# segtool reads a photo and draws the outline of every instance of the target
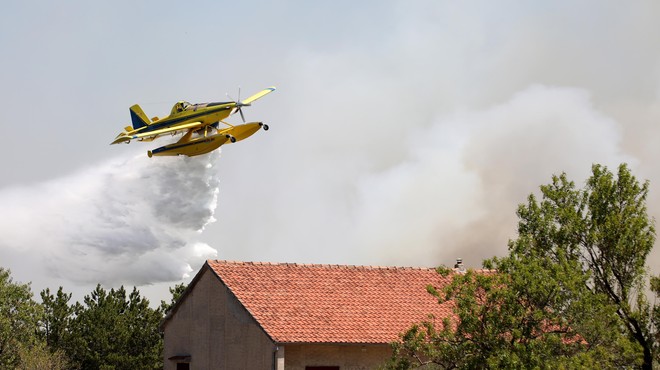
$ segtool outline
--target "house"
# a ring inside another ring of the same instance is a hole
[[[237,262],[208,260],[193,279],[180,299],[163,321],[165,369],[277,369],[322,370],[343,369],[370,369],[383,364],[391,355],[390,343],[414,323],[427,319],[431,313],[438,319],[451,315],[450,303],[439,304],[436,298],[427,293],[426,288],[430,283],[439,288],[449,283],[449,278],[444,278],[431,268],[384,267],[307,264]]]

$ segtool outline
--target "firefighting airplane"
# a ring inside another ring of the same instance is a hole
[[[111,144],[128,143],[132,140],[144,141],[148,142],[165,135],[174,135],[178,133],[186,132],[176,143],[163,146],[147,152],[148,157],[185,155],[191,157],[211,152],[229,141],[233,143],[244,139],[252,135],[261,128],[268,131],[268,125],[258,122],[245,123],[242,107],[250,106],[252,102],[274,91],[276,87],[269,87],[241,101],[239,92],[239,97],[237,101],[193,104],[183,101],[177,102],[173,107],[169,116],[162,118],[154,117],[150,120],[138,104],[131,106],[130,111],[132,126],[127,126],[116,138]],[[232,125],[222,120],[239,112],[244,123],[237,125]],[[219,123],[223,123],[226,127],[219,128]]]

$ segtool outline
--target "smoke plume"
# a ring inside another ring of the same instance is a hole
[[[313,111],[297,113],[311,118],[307,121],[286,120],[287,126],[269,131],[268,141],[278,142],[279,130],[288,130],[285,143],[296,143],[269,149],[278,154],[251,164],[253,176],[268,180],[268,192],[259,192],[249,184],[260,182],[246,178],[245,172],[240,179],[227,178],[225,184],[233,192],[246,192],[223,198],[223,208],[232,209],[232,217],[210,228],[209,233],[223,236],[217,246],[222,257],[227,259],[350,264],[427,266],[452,265],[457,257],[463,257],[470,267],[480,267],[482,259],[507,253],[507,240],[516,236],[516,207],[541,185],[550,182],[552,175],[565,171],[578,187],[583,186],[593,163],[606,165],[613,170],[622,162],[628,163],[642,181],[649,176],[637,157],[623,146],[624,124],[597,107],[588,89],[534,84],[500,102],[473,109],[446,111],[429,109],[428,120],[407,121],[402,129],[378,128],[385,120],[373,119],[358,122],[319,115],[315,120],[314,131],[303,125],[311,121]],[[361,108],[376,106],[387,99],[374,93],[361,101]],[[328,140],[323,129],[349,134],[338,140]],[[290,139],[301,132],[305,132],[305,138]],[[651,215],[657,215],[657,208],[650,204]],[[228,166],[240,166],[233,161],[228,161]]]

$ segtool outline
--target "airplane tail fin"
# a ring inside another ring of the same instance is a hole
[[[149,120],[147,116],[138,104],[136,104],[130,107],[130,112],[132,123],[133,129],[135,130],[145,126],[149,125],[151,121]]]

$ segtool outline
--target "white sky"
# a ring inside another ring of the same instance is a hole
[[[418,266],[450,265],[461,256],[469,266],[478,267],[482,259],[506,253],[507,240],[515,236],[515,206],[562,170],[581,185],[593,162],[615,167],[627,161],[639,178],[651,180],[649,211],[656,219],[660,217],[660,123],[660,5],[653,1],[574,1],[536,2],[500,1],[166,2],[10,1],[0,11],[0,128],[4,138],[0,151],[0,266],[10,268],[18,281],[33,281],[34,290],[61,285],[81,298],[99,281],[109,286],[137,284],[154,301],[168,297],[167,287],[181,281],[180,275],[197,271],[205,258],[257,261]],[[146,158],[146,151],[162,144],[157,142],[114,146],[107,145],[130,121],[127,107],[138,102],[149,116],[165,116],[176,100],[196,102],[223,101],[241,86],[243,97],[273,84],[279,89],[244,111],[249,120],[264,120],[272,128],[217,154],[195,158]],[[648,263],[657,274],[660,253],[655,249]]]

